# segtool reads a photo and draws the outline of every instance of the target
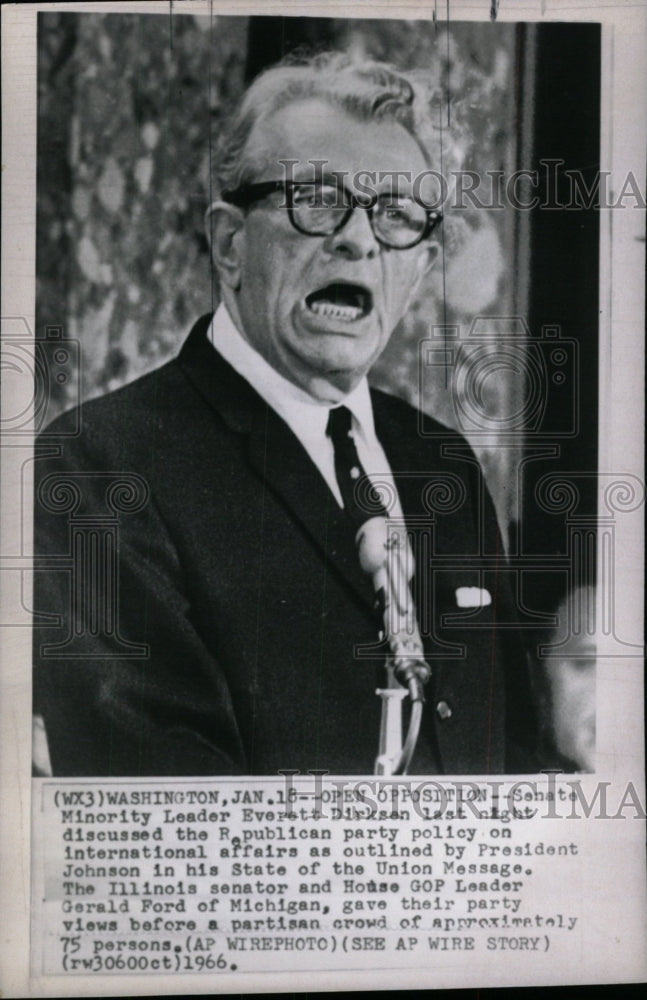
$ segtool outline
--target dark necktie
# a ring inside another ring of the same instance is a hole
[[[345,509],[357,530],[370,518],[378,516],[386,517],[387,513],[378,493],[371,483],[360,461],[351,428],[351,413],[347,407],[339,406],[330,410],[326,433],[331,439],[334,449],[334,461],[336,477]]]

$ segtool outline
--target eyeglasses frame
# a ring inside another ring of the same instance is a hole
[[[327,180],[323,182],[343,192],[349,201],[339,222],[330,233],[312,233],[300,227],[296,221],[293,194],[295,188],[321,185],[322,181],[301,181],[289,180],[267,181],[243,185],[235,189],[223,192],[221,196],[223,201],[241,208],[248,208],[255,202],[274,192],[282,191],[285,196],[289,219],[294,229],[304,235],[313,236],[333,235],[341,230],[347,223],[355,209],[359,208],[367,212],[374,237],[379,244],[390,249],[399,250],[411,249],[426,240],[442,220],[444,214],[436,209],[431,209],[419,200],[411,196],[407,196],[425,210],[427,218],[425,227],[413,241],[407,244],[395,246],[381,238],[375,231],[373,220],[373,212],[381,195],[375,193],[358,198],[337,182]]]

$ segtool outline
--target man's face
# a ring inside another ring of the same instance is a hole
[[[389,249],[376,241],[367,212],[356,208],[341,231],[324,237],[299,233],[291,223],[280,191],[251,205],[233,242],[239,264],[236,303],[244,336],[279,373],[323,402],[334,402],[353,388],[369,369],[384,348],[394,328],[407,309],[420,280],[438,250],[426,242],[405,250]],[[416,175],[427,168],[423,155],[412,136],[396,121],[360,122],[320,99],[293,102],[253,129],[245,155],[260,165],[251,183],[285,179],[282,160],[296,160],[291,176],[297,180],[314,180],[313,160],[326,161],[324,173],[346,172],[344,183],[348,191],[358,193],[352,179],[360,171],[408,171],[411,180],[399,181],[399,193],[407,194]],[[347,308],[329,309],[327,303],[347,303]],[[387,177],[382,186],[387,192],[393,188]]]
[[[551,718],[554,742],[560,753],[584,771],[593,772],[595,768],[596,724],[596,651],[593,637],[582,634],[568,636],[567,642],[562,645],[560,657],[547,659],[545,668],[550,694]],[[560,622],[569,623],[569,608],[566,600],[558,608]],[[588,592],[577,589],[570,599],[571,604],[582,599],[581,595]],[[589,607],[593,606],[594,596],[587,597]],[[563,638],[564,633],[560,632],[555,638]]]
[[[596,768],[594,760],[596,741],[596,689],[595,652],[588,650],[583,640],[548,668],[548,673],[551,696],[555,746],[562,755],[575,763],[583,770],[591,772]]]

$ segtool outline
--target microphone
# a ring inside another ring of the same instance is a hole
[[[379,600],[384,624],[384,632],[390,647],[395,678],[405,687],[409,688],[412,700],[423,702],[422,686],[430,679],[431,671],[425,659],[409,582],[413,575],[413,559],[407,539],[393,526],[390,531],[388,519],[383,516],[376,516],[366,521],[358,530],[356,536],[359,560],[363,570],[372,577],[373,585]]]

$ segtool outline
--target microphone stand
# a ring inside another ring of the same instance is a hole
[[[410,581],[413,575],[409,547],[396,530],[389,532],[387,518],[380,516],[369,519],[361,526],[356,537],[360,562],[364,571],[372,576],[374,587],[379,599],[384,623],[384,631],[390,650],[386,665],[387,685],[375,691],[382,700],[382,710],[378,753],[375,762],[375,773],[381,775],[407,774],[419,735],[424,699],[423,688],[431,676],[431,671],[425,659],[410,588]],[[408,693],[411,700],[411,711],[406,741],[402,744],[402,704]]]

